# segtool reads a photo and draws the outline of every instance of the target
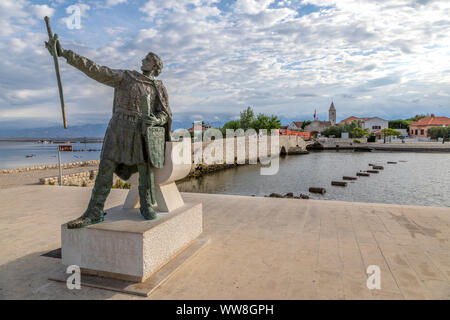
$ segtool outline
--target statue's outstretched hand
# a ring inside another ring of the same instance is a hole
[[[58,57],[63,56],[64,50],[61,46],[59,41],[58,39],[58,35],[56,34],[54,34],[53,38],[52,38],[45,42],[45,46],[48,50],[51,55],[53,56],[57,55]]]

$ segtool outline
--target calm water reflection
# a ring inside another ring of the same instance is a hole
[[[282,193],[292,192],[296,194],[302,193],[309,194],[308,190],[310,186],[324,187],[328,190],[325,195],[310,194],[311,199],[324,199],[344,201],[387,203],[411,205],[442,206],[450,207],[450,153],[429,153],[345,152],[326,151],[306,155],[290,156],[280,159],[280,171],[274,176],[261,176],[257,165],[248,165],[222,171],[199,178],[179,183],[180,191],[194,192],[265,196],[273,192]],[[373,174],[369,177],[358,177],[357,181],[349,182],[347,187],[339,187],[331,186],[331,180],[342,180],[343,175],[355,176],[357,171],[370,169],[369,163],[381,164],[385,169],[378,174]],[[397,164],[387,164],[386,161],[397,161]],[[401,159],[408,162],[399,162]]]

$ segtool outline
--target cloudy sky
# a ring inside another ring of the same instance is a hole
[[[0,127],[30,128],[62,124],[53,61],[42,44],[47,38],[43,15],[51,16],[53,31],[59,34],[62,46],[109,67],[139,70],[140,60],[149,50],[157,53],[164,60],[164,70],[160,77],[167,87],[176,126],[198,119],[223,122],[239,116],[239,112],[250,104],[256,112],[276,114],[287,120],[311,120],[316,108],[320,118],[325,120],[331,100],[336,104],[338,120],[351,116],[379,116],[387,119],[404,118],[423,113],[450,116],[450,0],[235,0],[160,0],[39,1],[17,0],[0,0]],[[73,68],[60,57],[60,63],[69,125],[107,122],[111,115],[113,89],[97,83]],[[81,29],[69,29],[67,25],[67,7],[77,5],[81,11]]]

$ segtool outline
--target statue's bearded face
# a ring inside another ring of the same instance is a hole
[[[145,72],[145,71],[150,72],[154,71],[156,67],[156,63],[152,57],[146,56],[142,61],[142,63],[141,70]]]

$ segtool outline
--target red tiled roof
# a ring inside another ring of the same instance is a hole
[[[195,130],[194,127],[192,127],[187,130],[190,131],[199,130],[199,127],[195,127]],[[208,129],[207,127],[203,126],[202,127],[202,131],[204,131]]]
[[[338,123],[338,125],[341,125],[345,123],[350,124],[354,121],[358,121],[365,122],[371,119],[377,118],[379,117],[367,117],[361,118],[353,116],[351,116],[347,118]]]
[[[353,116],[351,116],[339,122],[338,125],[341,125],[345,123],[349,124],[353,122],[354,121],[363,121],[363,122],[368,120],[369,119],[371,118],[361,118]]]
[[[293,123],[296,127],[300,128],[302,126],[303,122],[304,121],[293,121]]]
[[[450,125],[450,118],[445,117],[441,117],[429,116],[418,120],[411,123],[410,126],[435,126]]]

